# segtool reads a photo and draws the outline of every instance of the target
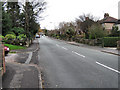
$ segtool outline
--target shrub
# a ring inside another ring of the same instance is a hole
[[[0,33],[0,41],[4,41],[4,35],[3,37]]]
[[[56,34],[52,34],[52,37],[56,37],[57,35]]]
[[[26,32],[25,31],[23,28],[19,27],[15,27],[10,30],[15,33],[17,36]]]
[[[66,39],[66,35],[65,34],[61,34],[60,36],[60,40],[61,39],[65,40]]]
[[[57,35],[56,38],[59,39],[61,37]]]
[[[93,39],[102,38],[106,36],[106,31],[102,29],[104,28],[99,24],[93,24],[89,29],[89,39]]]
[[[12,34],[7,34],[4,39],[5,43],[12,44],[14,44],[14,40],[16,39],[16,36]]]
[[[5,33],[7,34],[5,35],[10,34],[17,36],[16,35],[14,32],[10,31]]]
[[[111,32],[112,33],[108,36],[113,37],[119,37],[120,35],[120,31],[118,30],[118,26],[113,26]]]
[[[4,39],[4,35],[3,37],[0,33],[0,38]]]
[[[15,39],[14,41],[14,45],[20,45],[20,40],[19,39]]]
[[[6,40],[11,40],[16,39],[16,36],[12,34],[7,34],[5,37]]]
[[[120,37],[104,37],[103,39],[103,43],[105,47],[116,47],[117,45],[117,41],[120,40]]]
[[[70,27],[67,29],[66,30],[66,34],[70,37],[68,38],[72,38],[72,37],[75,33],[74,29]]]
[[[21,45],[25,45],[26,43],[25,41],[26,41],[27,38],[27,36],[23,34],[21,34],[17,37],[18,41],[15,42],[20,44],[19,45],[21,44]],[[19,42],[18,42],[19,41]]]
[[[21,34],[17,37],[19,40],[27,38],[26,35],[22,34]]]

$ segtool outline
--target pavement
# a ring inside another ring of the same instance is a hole
[[[120,73],[119,69],[118,68],[118,55],[113,55],[115,54],[101,52],[96,46],[96,50],[95,47],[87,46],[89,47],[84,46],[80,46],[72,45],[65,41],[54,39],[47,37],[43,37],[39,39],[38,38],[40,50],[38,52],[38,62],[40,63],[37,65],[41,67],[41,70],[44,76],[44,87],[47,88],[91,88],[90,90],[93,88],[118,88],[119,85],[118,80],[118,76]]]
[[[120,51],[118,50],[117,49],[117,48],[110,47],[106,47],[96,46],[92,46],[84,44],[73,42],[67,42],[70,44],[78,46],[83,47],[89,48],[101,51],[102,52],[108,53],[120,56]]]
[[[85,44],[78,43],[74,42],[66,42],[69,44],[78,46],[83,47],[89,48],[92,49],[98,50],[102,52],[108,53],[120,56],[120,50],[117,50],[117,48],[110,47],[106,47],[96,46],[92,46]]]
[[[13,54],[10,54],[10,53],[5,57],[6,65],[6,70],[7,70],[4,76],[3,77],[2,84],[3,82],[3,88],[8,88],[6,89],[11,88],[42,88],[41,72],[40,68],[37,66],[38,60],[38,49],[39,51],[38,44],[39,46],[38,41],[36,38],[33,42],[33,43],[29,48],[22,50],[24,49],[18,50],[13,50],[10,52],[17,52]]]

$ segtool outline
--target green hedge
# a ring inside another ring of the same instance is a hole
[[[103,40],[104,47],[116,47],[117,45],[117,41],[120,40],[120,37],[104,37]]]

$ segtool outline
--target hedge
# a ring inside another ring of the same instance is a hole
[[[120,40],[120,37],[104,37],[103,39],[103,43],[104,47],[117,47],[117,41]]]

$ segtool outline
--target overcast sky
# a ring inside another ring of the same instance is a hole
[[[46,17],[45,18],[45,19],[41,21],[40,20],[41,25],[41,29],[42,28],[52,29],[57,28],[59,23],[65,21],[65,22],[74,21],[75,19],[76,18],[84,13],[84,14],[88,14],[88,13],[92,14],[92,15],[100,18],[101,19],[103,18],[104,14],[105,13],[109,13],[109,15],[113,17],[118,18],[118,3],[120,0],[45,0],[47,3],[46,9],[44,13],[41,15]]]

